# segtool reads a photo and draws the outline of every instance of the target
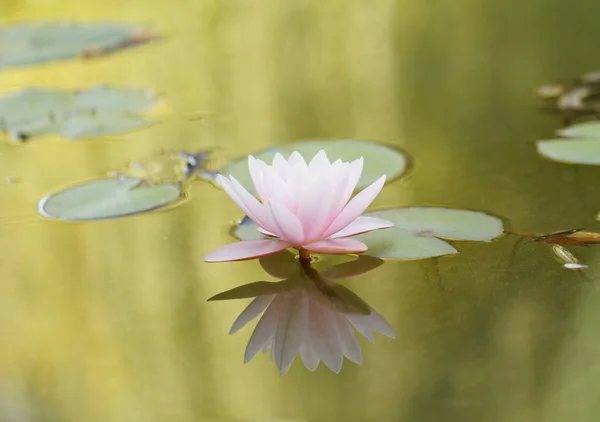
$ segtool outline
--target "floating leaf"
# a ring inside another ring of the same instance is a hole
[[[60,126],[59,133],[68,138],[73,140],[92,137],[96,137],[127,132],[151,125],[152,121],[144,118],[132,115],[122,115],[111,113],[101,112],[103,113],[80,113],[68,119],[65,119]]]
[[[489,241],[503,233],[503,222],[497,218],[484,213],[466,210],[442,208],[438,207],[409,207],[407,208],[395,208],[369,212],[367,215],[379,217],[393,222],[396,228],[400,228],[419,236],[432,236],[454,240]]]
[[[241,240],[257,240],[263,239],[267,238],[257,231],[258,226],[248,217],[246,216],[236,224],[233,231],[233,235],[237,238]]]
[[[157,97],[153,89],[116,88],[105,85],[99,85],[86,90],[74,92],[74,97],[75,107],[79,109],[88,109],[109,111],[116,112],[141,112],[149,110],[157,103]]]
[[[554,139],[550,140],[537,141],[537,150],[541,155],[554,161],[575,164],[600,165],[600,140],[592,139]]]
[[[163,207],[180,199],[181,192],[177,185],[167,183],[151,186],[141,186],[142,179],[124,178],[126,179],[104,179],[83,183],[49,195],[40,200],[38,207],[40,214],[47,217],[70,221],[96,220],[122,217],[141,213]]]
[[[22,141],[38,136],[53,134],[59,134],[71,139],[77,139],[125,132],[150,125],[152,120],[140,116],[136,113],[148,110],[155,106],[158,100],[150,89],[113,88],[102,85],[87,90],[74,92],[53,90],[42,88],[29,88],[0,97],[0,126],[13,140]]]
[[[428,236],[419,236],[406,230],[399,228],[393,227],[386,229],[373,231],[356,236],[354,238],[361,241],[367,245],[369,249],[363,254],[375,257],[389,259],[400,259],[407,260],[422,259],[459,253],[453,246],[437,238]]]
[[[571,125],[556,132],[561,136],[572,138],[583,138],[600,139],[600,122],[594,121]]]
[[[64,22],[49,22],[47,23],[29,23],[7,26],[0,28],[0,68],[14,67],[38,64],[52,61],[69,59],[79,57],[87,58],[111,53],[129,47],[151,41],[158,37],[144,28],[121,24],[99,24]]]
[[[306,159],[310,159],[321,149],[325,151],[331,161],[338,159],[345,161],[352,161],[364,156],[364,166],[362,174],[356,189],[361,189],[367,186],[385,174],[388,181],[401,175],[406,169],[408,162],[406,155],[398,150],[375,142],[349,139],[350,140],[322,140],[304,141],[281,146],[271,147],[251,155],[270,164],[277,151],[287,158],[293,151],[297,151]],[[247,155],[222,168],[219,173],[226,175],[233,175],[248,191],[253,191],[254,187],[249,174]]]
[[[363,254],[373,257],[391,259],[421,259],[459,253],[453,246],[438,238],[457,240],[489,241],[503,233],[503,224],[500,219],[480,212],[466,210],[429,207],[412,207],[408,208],[398,208],[367,212],[365,215],[379,217],[393,222],[395,226],[387,229],[377,230],[352,237],[365,243],[370,248]],[[266,238],[257,231],[257,225],[246,216],[235,228],[233,234],[241,240],[256,240]]]

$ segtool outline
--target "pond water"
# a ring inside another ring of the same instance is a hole
[[[458,256],[390,263],[342,283],[379,312],[395,331],[395,340],[378,334],[374,345],[361,336],[362,366],[346,360],[338,375],[322,365],[311,373],[297,360],[283,377],[269,358],[260,354],[246,365],[242,356],[252,330],[248,326],[231,336],[227,332],[248,301],[205,302],[215,294],[255,280],[271,280],[256,261],[210,264],[202,261],[207,252],[233,241],[228,228],[243,215],[227,196],[207,182],[192,183],[186,202],[175,208],[134,217],[90,223],[64,223],[37,216],[37,201],[50,191],[74,182],[99,177],[127,162],[163,150],[196,151],[215,148],[212,159],[218,164],[266,147],[304,139],[336,137],[380,140],[409,151],[413,158],[411,173],[385,187],[373,206],[441,206],[484,211],[502,218],[508,227],[530,233],[582,227],[597,231],[599,168],[553,163],[536,154],[535,140],[551,137],[562,124],[560,117],[541,113],[532,94],[540,84],[596,70],[600,2],[529,1],[520,3],[466,0],[459,4],[435,1],[189,0],[24,1],[1,0],[4,22],[47,19],[112,20],[154,24],[165,36],[163,41],[92,60],[75,60],[1,71],[1,91],[35,85],[71,90],[103,83],[154,89],[165,96],[171,112],[153,127],[107,140],[70,141],[57,137],[17,144],[5,139],[0,146],[0,180],[14,178],[15,183],[1,184],[0,239],[4,256],[0,271],[0,421],[87,421],[337,420],[430,421],[596,421],[598,417],[600,295],[596,289],[600,257],[595,247],[571,249],[589,268],[583,273],[562,268],[545,245],[507,235],[489,243],[460,242]]]

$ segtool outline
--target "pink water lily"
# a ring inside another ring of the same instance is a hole
[[[331,164],[325,152],[321,149],[308,164],[298,152],[293,152],[287,161],[281,154],[276,154],[271,166],[250,155],[248,159],[250,174],[260,201],[249,192],[232,176],[228,178],[218,175],[216,180],[237,205],[259,226],[259,231],[268,239],[239,242],[222,247],[208,254],[205,258],[206,262],[232,261],[250,259],[271,254],[292,247],[302,251],[330,254],[360,253],[367,250],[367,245],[349,236],[393,226],[391,222],[378,218],[361,216],[382,189],[386,179],[385,174],[350,200],[363,170],[363,157],[351,162],[343,162],[339,159]]]

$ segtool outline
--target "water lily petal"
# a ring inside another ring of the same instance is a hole
[[[283,203],[290,210],[296,206],[297,199],[293,197],[298,193],[291,190],[286,182],[281,177],[277,171],[272,167],[268,167],[263,174],[263,184],[265,197],[264,204],[267,204],[269,198],[275,199]]]
[[[277,233],[277,227],[271,219],[264,205],[262,204],[251,194],[231,175],[230,179],[235,192],[246,207],[247,215],[260,226],[272,232]]]
[[[336,239],[330,239],[314,242],[301,247],[313,252],[327,254],[347,254],[364,252],[368,250],[368,246],[357,240],[350,238],[340,238]]]
[[[391,222],[383,219],[372,217],[361,216],[359,217],[347,226],[338,232],[328,237],[331,238],[337,238],[351,236],[367,232],[378,229],[388,228],[395,225]]]
[[[231,244],[222,247],[209,253],[204,258],[205,262],[213,262],[232,261],[245,260],[275,253],[292,246],[291,244],[284,241],[278,240],[264,239],[266,240],[260,240],[244,241]]]
[[[327,220],[330,213],[331,205],[331,201],[333,193],[329,183],[319,180],[315,180],[310,186],[303,199],[298,205],[297,215],[300,220],[304,230],[305,239],[309,240],[318,239],[324,230],[329,226],[331,222]]]
[[[323,237],[326,238],[346,227],[360,216],[377,196],[381,190],[385,182],[386,177],[385,175],[363,190],[354,197],[337,216],[329,228],[324,232]]]
[[[276,153],[274,157],[272,167],[276,170],[278,174],[284,181],[288,180],[291,174],[291,169],[287,161],[280,153]]]
[[[290,155],[290,156],[287,161],[290,168],[292,169],[297,166],[299,166],[304,169],[306,170],[307,166],[306,162],[302,156],[302,155],[295,151]]]
[[[248,159],[249,172],[256,191],[260,198],[263,203],[265,202],[267,197],[265,192],[264,183],[264,173],[268,167],[266,163],[250,155]]]
[[[217,182],[225,191],[236,204],[239,208],[243,210],[246,215],[258,224],[258,222],[253,219],[249,214],[248,209],[244,203],[236,192],[230,180],[220,174],[217,174],[216,179]]]
[[[259,227],[258,226],[257,231],[266,236],[273,237],[278,237],[277,235],[261,227]]]
[[[331,178],[332,185],[336,187],[333,195],[332,202],[334,205],[331,211],[331,222],[344,209],[351,197],[361,176],[364,163],[362,157],[350,163],[344,163],[344,167],[339,170],[339,179],[335,171]]]
[[[308,165],[308,173],[316,176],[323,175],[328,173],[331,166],[330,162],[324,150],[320,150],[313,158]]]
[[[276,226],[276,230],[269,230],[279,235],[280,238],[294,245],[299,245],[303,243],[304,235],[302,225],[298,217],[280,202],[269,198],[268,206],[271,216]]]
[[[251,321],[260,315],[269,305],[275,296],[276,295],[265,295],[254,298],[242,312],[234,322],[230,331],[229,334],[234,334],[246,325]]]

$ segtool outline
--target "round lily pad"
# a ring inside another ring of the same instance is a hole
[[[144,28],[123,24],[95,23],[54,22],[31,23],[3,26],[0,30],[0,69],[5,68],[39,64],[52,61],[69,59],[79,57],[87,58],[111,53],[126,48],[145,43],[157,38],[154,34]]]
[[[481,212],[457,209],[452,209],[437,207],[409,207],[380,210],[368,212],[366,215],[379,217],[395,223],[394,227],[406,230],[417,236],[431,236],[455,240],[489,241],[503,233],[503,224],[500,219]]]
[[[596,121],[590,121],[592,122],[587,122],[575,124],[559,130],[556,132],[561,136],[572,138],[583,138],[600,139],[600,122]]]
[[[503,234],[503,224],[500,219],[480,212],[466,210],[430,207],[409,207],[371,211],[364,215],[379,217],[393,222],[395,226],[358,235],[352,237],[368,245],[368,251],[362,254],[378,258],[410,260],[435,257],[459,253],[453,246],[439,238],[455,240],[489,241]],[[233,231],[234,236],[241,240],[254,240],[266,238],[257,231],[257,225],[246,216],[236,226]]]
[[[388,181],[398,177],[405,171],[408,165],[408,159],[406,154],[398,150],[385,145],[370,141],[348,139],[344,140],[314,140],[298,142],[269,148],[252,154],[255,158],[260,159],[270,164],[276,153],[280,153],[287,158],[292,152],[297,151],[308,161],[320,150],[324,150],[332,162],[338,159],[344,161],[352,161],[364,156],[364,165],[362,175],[355,189],[361,189],[367,186],[385,174]],[[249,191],[254,191],[254,187],[249,174],[247,155],[221,168],[218,172],[227,176],[231,174]]]
[[[377,230],[352,237],[361,241],[367,245],[369,249],[363,254],[379,258],[392,259],[415,260],[454,254],[459,253],[453,246],[439,239],[429,236],[422,236],[400,228],[393,227],[387,229]]]
[[[37,88],[29,88],[0,97],[0,129],[8,133],[13,140],[24,141],[41,135],[59,134],[71,139],[78,139],[126,132],[150,125],[153,121],[138,114],[154,107],[158,101],[158,97],[149,89],[117,88],[101,85],[88,89],[74,92]]]
[[[543,140],[537,142],[537,150],[539,154],[554,161],[575,164],[600,165],[600,139],[554,139],[552,140]]]
[[[147,186],[142,185],[142,179],[121,178],[119,179],[105,179],[82,183],[44,197],[38,204],[39,213],[46,217],[70,221],[99,220],[117,218],[142,213],[166,206],[180,199],[181,193],[179,186],[175,184],[165,183],[157,185]]]

